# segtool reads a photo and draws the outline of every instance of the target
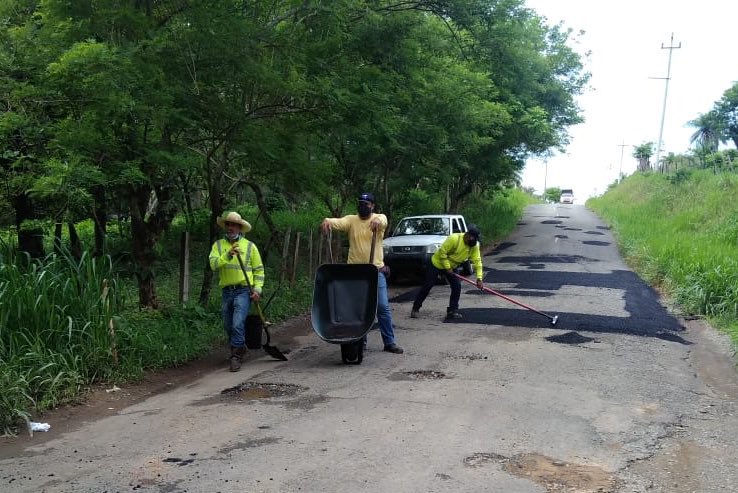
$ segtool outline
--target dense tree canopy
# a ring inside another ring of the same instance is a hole
[[[448,209],[456,209],[475,188],[491,189],[516,180],[526,158],[566,144],[568,127],[582,121],[574,99],[588,81],[579,55],[569,47],[573,34],[559,26],[549,26],[520,0],[399,1],[395,0],[254,0],[6,0],[0,7],[0,157],[5,185],[0,203],[0,220],[17,228],[20,248],[41,255],[44,225],[70,225],[86,216],[96,221],[96,253],[103,252],[107,216],[123,212],[131,219],[131,243],[142,305],[157,306],[153,272],[157,242],[177,213],[192,214],[193,198],[203,199],[213,218],[226,208],[234,185],[249,189],[269,224],[267,193],[288,198],[289,203],[318,199],[339,214],[360,187],[377,190],[388,213],[413,190],[444,194]]]

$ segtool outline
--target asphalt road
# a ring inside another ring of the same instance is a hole
[[[310,330],[289,341],[289,362],[280,362],[256,352],[238,373],[227,372],[225,362],[187,386],[179,386],[62,434],[53,430],[36,444],[31,438],[14,457],[0,459],[0,491],[67,492],[135,491],[168,492],[458,492],[738,492],[738,381],[730,342],[699,320],[684,320],[669,312],[657,295],[622,263],[609,228],[581,205],[530,206],[515,232],[484,260],[488,286],[558,318],[556,327],[545,317],[464,284],[461,303],[462,320],[450,324],[443,321],[450,288],[436,285],[416,320],[409,318],[413,286],[395,288],[392,306],[399,342],[407,350],[402,356],[382,352],[379,333],[372,333],[363,365],[342,365],[339,347],[322,341]]]

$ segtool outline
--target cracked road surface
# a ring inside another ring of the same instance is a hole
[[[657,295],[622,263],[608,227],[580,205],[541,205],[529,207],[515,232],[484,259],[486,285],[543,312],[560,316],[554,328],[545,317],[468,286],[462,286],[461,321],[443,322],[449,287],[434,287],[417,320],[408,318],[415,285],[394,287],[392,308],[403,355],[384,353],[377,330],[370,333],[369,346],[362,365],[342,365],[338,346],[322,342],[306,325],[290,340],[279,327],[273,327],[273,344],[290,350],[288,362],[278,362],[254,351],[239,373],[228,373],[224,359],[185,386],[181,384],[63,431],[52,425],[51,432],[0,443],[0,491],[93,492],[109,491],[184,492],[343,492],[347,491],[406,492],[655,492],[659,493],[732,492],[738,483],[738,381],[730,342],[699,320],[684,320],[669,312]]]

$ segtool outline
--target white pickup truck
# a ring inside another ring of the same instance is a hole
[[[384,239],[383,243],[384,263],[390,267],[393,279],[399,274],[424,274],[433,254],[438,250],[443,242],[451,233],[467,232],[467,223],[462,215],[438,214],[436,215],[428,215],[404,217],[392,231],[390,236]],[[471,268],[468,262],[461,265],[462,273],[468,276],[471,272]]]

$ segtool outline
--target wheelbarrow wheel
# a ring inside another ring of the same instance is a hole
[[[363,340],[353,342],[341,344],[341,352],[342,360],[344,364],[361,364],[363,360],[363,351],[364,347]]]

